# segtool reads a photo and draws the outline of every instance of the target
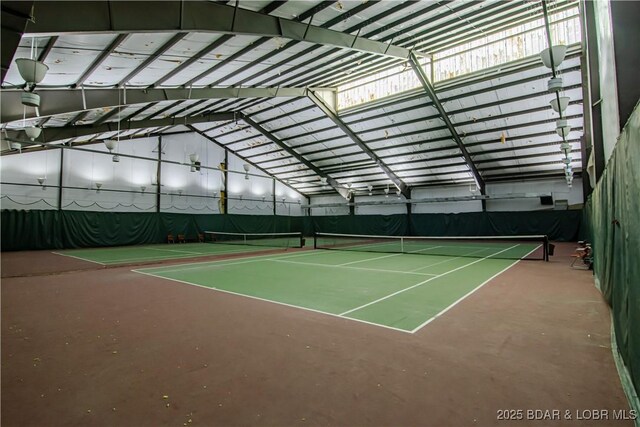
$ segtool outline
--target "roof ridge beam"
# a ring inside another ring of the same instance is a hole
[[[323,28],[253,11],[220,4],[213,2],[194,2],[174,1],[154,2],[154,7],[149,7],[149,3],[144,1],[132,1],[122,2],[100,1],[91,2],[37,1],[34,5],[34,11],[37,21],[26,23],[25,35],[58,35],[86,33],[184,32],[212,32],[225,34],[276,37],[334,46],[350,50],[360,51],[384,56],[408,59],[411,50],[395,45]],[[139,16],[146,16],[142,21]]]

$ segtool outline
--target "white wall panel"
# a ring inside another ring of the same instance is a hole
[[[1,209],[51,209],[57,207],[58,189],[50,187],[40,188],[37,178],[45,178],[44,186],[57,186],[59,181],[60,161],[60,150],[47,150],[37,152],[6,156],[0,158],[0,177],[2,183],[0,205]],[[38,186],[9,185],[9,183],[36,185]]]
[[[311,215],[314,216],[341,215],[349,215],[349,207],[346,205],[347,201],[342,197],[338,195],[333,196],[319,196],[311,197],[311,204],[320,204],[339,203],[344,205],[338,207],[320,208],[315,208],[311,209]]]
[[[391,205],[374,205],[356,206],[355,211],[355,215],[383,215],[402,214],[406,214],[406,204],[393,204]],[[356,203],[367,201],[387,201],[392,200],[397,201],[397,194],[390,194],[387,198],[383,195],[377,196],[356,196],[355,199]],[[403,201],[405,199],[401,196]]]
[[[490,195],[507,195],[517,193],[547,193],[551,194],[554,200],[568,200],[568,205],[574,205],[583,203],[582,181],[581,178],[575,178],[572,187],[568,187],[564,180],[541,180],[522,182],[499,183],[487,184],[487,193]],[[542,205],[539,198],[528,198],[526,199],[494,200],[487,200],[487,210],[492,211],[516,211],[547,210],[554,208],[550,205]]]
[[[481,201],[477,201],[439,202],[414,204],[412,208],[412,213],[450,213],[473,212],[483,211]],[[477,191],[472,193],[470,189],[476,187],[467,185],[464,186],[452,186],[440,187],[418,188],[412,190],[412,198],[419,199],[453,197],[465,197],[481,194]]]

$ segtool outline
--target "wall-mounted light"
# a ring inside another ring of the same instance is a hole
[[[42,186],[42,190],[45,190],[44,181],[45,183],[46,178],[42,177],[38,177],[37,180],[38,183]]]
[[[250,165],[248,163],[244,163],[243,166],[243,168],[245,172],[245,180],[249,180],[249,176],[248,174],[250,169]]]
[[[199,156],[197,153],[193,153],[189,156],[191,164],[190,171],[193,172],[200,171],[201,167],[201,163],[199,161]]]

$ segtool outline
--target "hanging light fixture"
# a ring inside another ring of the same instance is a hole
[[[30,126],[32,127],[28,127],[24,128],[25,133],[30,140],[33,141],[41,135],[42,129],[36,126]]]
[[[42,186],[42,190],[45,190],[44,181],[45,183],[46,178],[42,177],[38,177],[37,180],[38,183]]]
[[[245,180],[249,180],[249,174],[248,174],[250,170],[250,165],[248,163],[244,163],[243,166],[243,168],[245,172]]]
[[[95,182],[96,192],[99,193],[101,188],[103,184],[100,182]]]
[[[570,102],[570,97],[565,96],[562,96],[554,98],[549,102],[554,111],[558,113],[564,112],[568,106],[569,100]],[[559,103],[558,101],[559,98]]]
[[[139,187],[141,188],[140,189],[143,194],[145,192],[147,187],[143,185]]]
[[[369,196],[372,196],[372,191],[373,187],[372,185],[368,185]]]
[[[389,193],[390,189],[389,190],[389,186],[387,183],[387,187],[384,189],[385,195],[386,199],[387,198],[389,197]]]
[[[544,49],[540,54],[543,64],[548,68],[558,67],[563,61],[565,57],[567,50],[567,45],[557,45],[553,46],[551,52],[549,48]],[[552,65],[551,54],[553,55],[553,63]]]
[[[568,123],[567,119],[558,119],[556,122],[556,131],[560,137],[564,138],[568,136],[571,130],[571,126]]]

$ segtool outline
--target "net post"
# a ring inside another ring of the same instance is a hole
[[[313,247],[315,248],[313,249],[317,249],[317,232],[314,232],[313,239],[314,243]]]
[[[546,235],[544,235],[543,240],[543,253],[544,261],[548,262],[549,260],[549,245],[548,236]]]
[[[404,250],[404,237],[400,237],[400,241],[401,253],[402,253],[406,252]]]

